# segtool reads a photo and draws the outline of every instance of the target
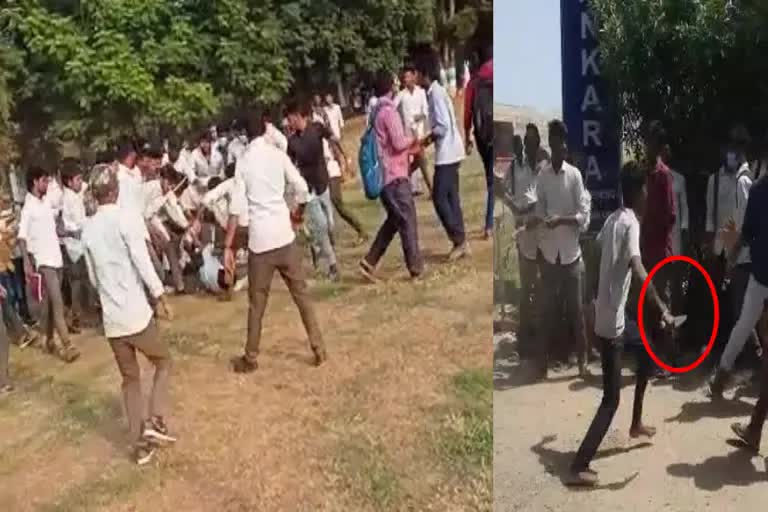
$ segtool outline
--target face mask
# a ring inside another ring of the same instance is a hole
[[[726,163],[727,167],[731,170],[736,170],[739,164],[737,154],[734,152],[728,152],[726,156]]]

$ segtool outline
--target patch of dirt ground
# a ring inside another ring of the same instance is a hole
[[[752,456],[727,443],[732,438],[730,423],[749,420],[757,391],[747,384],[726,395],[726,402],[714,404],[702,393],[706,375],[702,372],[665,381],[655,381],[648,387],[643,414],[645,422],[659,429],[650,443],[630,439],[628,434],[635,381],[629,369],[625,369],[619,410],[592,466],[600,475],[600,486],[593,490],[569,488],[562,483],[569,465],[603,396],[599,365],[592,365],[595,376],[586,383],[576,378],[575,371],[552,376],[545,382],[530,385],[530,365],[509,362],[510,348],[504,340],[495,346],[496,357],[494,376],[494,509],[498,512],[527,511],[550,511],[589,512],[599,510],[626,511],[644,510],[685,512],[757,510],[763,506],[768,488],[768,477],[764,456]],[[630,358],[627,368],[634,368]]]
[[[484,212],[485,186],[481,163],[473,156],[462,168],[462,192],[467,229],[473,233],[473,259],[452,265],[442,259],[450,247],[428,200],[418,199],[421,242],[432,274],[423,283],[411,284],[406,279],[398,238],[389,250],[382,271],[391,281],[374,286],[364,284],[355,273],[355,264],[368,247],[352,247],[352,231],[343,225],[340,246],[343,281],[334,285],[317,280],[311,284],[330,357],[328,365],[313,369],[302,325],[285,287],[276,279],[264,323],[260,369],[254,375],[238,376],[229,371],[229,359],[241,352],[246,333],[246,296],[241,294],[230,304],[199,296],[174,299],[176,320],[162,327],[175,356],[170,423],[180,439],[176,446],[161,452],[148,468],[137,468],[128,458],[125,445],[126,428],[120,396],[120,378],[105,340],[94,331],[76,339],[84,356],[69,367],[32,349],[11,351],[11,372],[19,390],[0,402],[0,510],[18,512],[51,511],[246,511],[491,510],[491,307],[492,244],[477,239]],[[372,234],[384,216],[380,205],[363,199],[358,184],[349,184],[346,198]]]

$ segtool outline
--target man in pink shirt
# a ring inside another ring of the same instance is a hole
[[[406,135],[402,119],[398,111],[394,98],[394,82],[392,74],[384,74],[377,80],[376,91],[379,101],[371,116],[377,140],[379,159],[383,170],[384,186],[380,196],[387,215],[368,253],[360,262],[360,271],[368,280],[377,282],[376,267],[396,234],[400,234],[407,267],[412,278],[417,278],[423,274],[423,263],[418,240],[416,208],[411,190],[409,176],[409,156],[421,150],[420,141]]]

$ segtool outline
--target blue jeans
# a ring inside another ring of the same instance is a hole
[[[439,218],[449,238],[455,246],[462,245],[466,240],[465,229],[459,191],[459,174],[460,162],[444,165],[436,165],[434,178],[433,203]]]
[[[313,253],[319,263],[329,268],[320,267],[323,271],[327,271],[337,263],[331,236],[331,231],[333,228],[333,209],[328,188],[324,193],[314,197],[306,204],[305,211],[307,218],[307,228]]]
[[[485,230],[488,231],[494,228],[494,208],[495,204],[493,183],[494,179],[493,170],[493,145],[478,144],[478,152],[482,160],[484,168],[487,187],[486,214],[485,221]]]

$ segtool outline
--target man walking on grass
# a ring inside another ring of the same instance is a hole
[[[467,241],[459,188],[459,169],[466,155],[464,143],[458,126],[452,100],[445,89],[438,81],[440,74],[440,59],[436,52],[430,49],[419,56],[416,68],[422,77],[424,87],[427,89],[430,118],[431,132],[423,142],[424,147],[435,143],[435,168],[433,192],[433,203],[438,216],[452,244],[452,248],[448,256],[449,261],[455,261],[470,255],[470,248]]]
[[[319,366],[328,358],[312,301],[309,295],[302,262],[302,252],[295,240],[292,219],[298,223],[309,200],[309,186],[286,154],[277,149],[266,141],[263,118],[259,112],[252,112],[248,120],[248,132],[251,142],[236,166],[235,177],[236,189],[225,241],[225,268],[232,283],[235,273],[234,241],[240,215],[248,215],[248,284],[249,290],[248,337],[243,355],[232,362],[236,373],[250,373],[258,368],[257,358],[259,354],[263,319],[275,271],[279,272],[299,310],[314,357],[314,364]],[[286,185],[296,194],[297,211],[290,212],[285,199]],[[322,144],[318,153],[322,156]]]
[[[376,268],[396,234],[400,235],[404,255],[411,278],[418,279],[424,271],[418,238],[417,214],[409,179],[409,155],[421,152],[420,141],[415,137],[406,135],[393,98],[393,82],[391,74],[383,73],[377,80],[376,91],[379,98],[375,118],[372,120],[383,171],[384,187],[381,193],[381,200],[387,215],[386,219],[380,229],[369,252],[360,262],[361,273],[372,282],[377,282]]]
[[[404,122],[406,134],[411,137],[415,137],[421,140],[426,136],[426,124],[429,114],[429,107],[426,93],[422,87],[417,84],[417,72],[412,66],[406,66],[402,72],[404,88],[398,95],[396,101]],[[412,156],[411,171],[411,183],[414,194],[418,195],[421,191],[418,176],[414,171],[419,169],[431,196],[433,188],[427,167],[427,159],[423,152]]]
[[[306,205],[306,211],[313,253],[324,266],[324,270],[329,280],[336,281],[340,280],[335,249],[332,242],[332,233],[334,224],[332,203],[329,186],[330,182],[325,151],[325,140],[332,146],[339,146],[325,125],[311,121],[311,108],[307,105],[302,105],[295,102],[288,105],[286,112],[289,122],[295,133],[289,138],[288,154],[295,164],[309,188],[310,198]]]
[[[95,215],[84,226],[82,239],[89,276],[99,295],[102,310],[104,331],[114,354],[117,365],[123,380],[122,389],[135,460],[138,465],[147,464],[152,458],[158,445],[175,441],[165,423],[167,411],[169,373],[171,364],[168,344],[163,341],[154,319],[153,311],[148,302],[145,287],[157,302],[157,315],[170,319],[171,313],[165,299],[163,286],[154,269],[149,255],[143,230],[135,216],[124,215],[117,204],[119,189],[117,176],[108,171],[104,171],[91,178],[91,192],[99,206]],[[140,368],[136,353],[141,353],[155,366],[149,404],[149,419],[145,421]]]
[[[640,238],[640,222],[646,212],[647,196],[646,182],[648,178],[644,170],[635,163],[629,163],[622,169],[621,188],[624,206],[615,211],[606,221],[597,239],[601,246],[599,289],[596,304],[595,332],[602,346],[603,399],[597,412],[571,464],[570,485],[597,485],[597,474],[589,466],[610,426],[620,401],[623,337],[625,325],[625,312],[632,276],[639,283],[644,283],[647,273],[641,261]],[[637,357],[636,383],[630,436],[634,438],[641,437],[654,437],[656,430],[642,423],[643,401],[651,366],[649,356],[640,348]],[[651,283],[648,289],[651,300],[660,311],[663,325],[674,325],[674,320]]]
[[[41,307],[42,313],[40,323],[41,334],[45,337],[46,349],[68,363],[75,361],[80,354],[71,341],[65,315],[65,308],[62,291],[62,277],[63,259],[58,237],[54,212],[44,200],[51,174],[40,167],[31,167],[27,173],[27,184],[28,192],[21,214],[18,238],[24,261],[25,273],[29,277],[38,272],[42,280],[44,298]],[[57,343],[54,332],[58,334]]]
[[[484,231],[484,237],[489,240],[493,234],[493,214],[494,206],[493,183],[493,84],[493,62],[492,45],[487,45],[480,53],[481,65],[475,76],[468,85],[466,90],[464,112],[464,121],[465,137],[467,141],[467,152],[471,152],[472,146],[472,134],[474,128],[474,137],[478,151],[484,166],[487,188],[486,213]]]

